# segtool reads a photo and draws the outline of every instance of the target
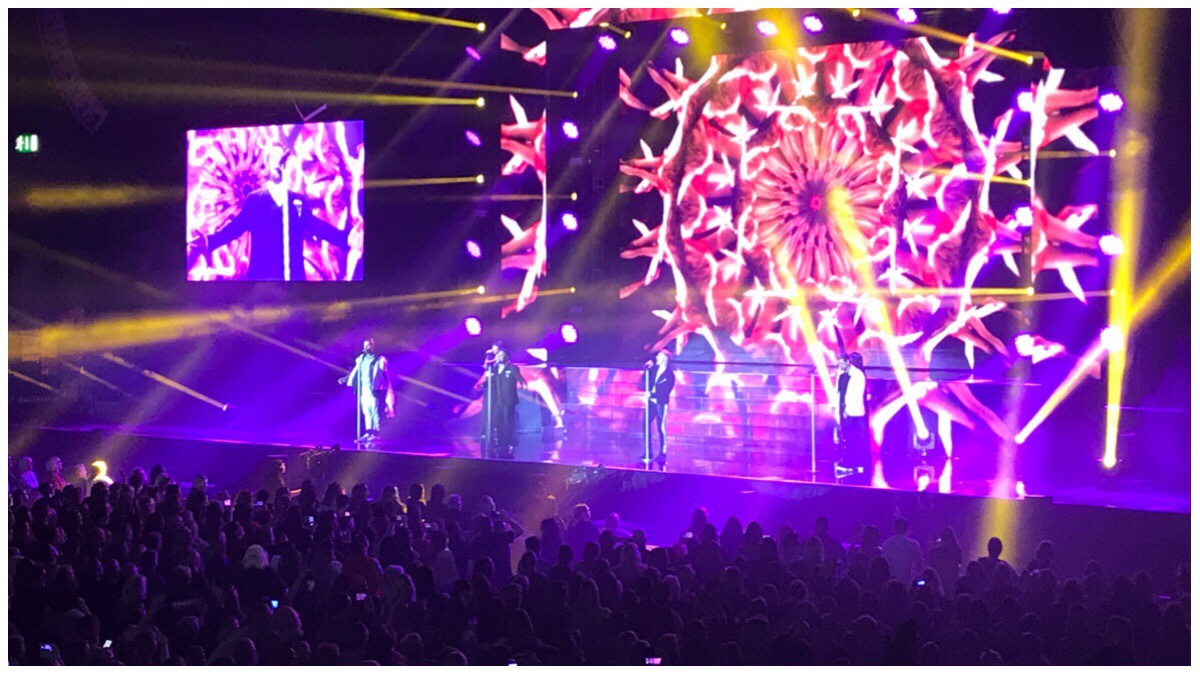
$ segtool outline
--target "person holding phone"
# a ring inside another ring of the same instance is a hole
[[[350,552],[344,560],[342,573],[350,582],[351,588],[356,589],[355,593],[364,593],[370,597],[378,597],[382,584],[383,572],[380,562],[369,554],[369,543],[365,535],[361,533],[355,533],[350,543]]]
[[[287,589],[278,572],[270,566],[268,553],[261,545],[255,544],[248,547],[239,567],[234,574],[234,584],[243,599],[254,599],[260,602],[264,599],[279,598],[284,597]]]

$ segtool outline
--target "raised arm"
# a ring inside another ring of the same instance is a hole
[[[216,228],[206,239],[207,247],[205,253],[215,250],[229,244],[246,232],[249,228],[253,219],[253,213],[257,208],[261,196],[257,191],[248,195],[239,212],[232,218],[222,225]]]
[[[338,383],[342,385],[353,386],[355,378],[358,373],[361,362],[361,359],[356,359],[355,365],[349,374],[341,378],[339,378]]]

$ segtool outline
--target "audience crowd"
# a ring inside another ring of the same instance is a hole
[[[374,499],[362,483],[345,492],[337,483],[213,494],[202,475],[183,487],[157,466],[110,484],[53,461],[41,475],[24,459],[13,469],[10,459],[9,558],[9,663],[20,665],[598,665],[984,665],[1189,664],[1189,576],[1182,566],[1170,593],[1160,596],[1148,575],[1110,577],[1098,561],[1081,570],[1060,569],[1051,542],[1042,542],[1031,561],[1006,560],[1002,541],[991,539],[986,555],[975,560],[948,527],[926,544],[910,538],[904,519],[888,524],[888,538],[874,525],[845,527],[817,517],[810,533],[786,525],[770,537],[757,522],[732,517],[719,527],[701,507],[673,545],[651,546],[641,530],[627,531],[615,513],[599,519],[580,503],[569,514],[507,513],[487,497],[468,501],[440,486],[385,487]]]

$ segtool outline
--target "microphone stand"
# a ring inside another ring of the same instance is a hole
[[[492,453],[492,447],[494,438],[493,419],[493,409],[494,397],[493,390],[495,375],[495,363],[490,353],[488,358],[485,362],[485,400],[486,422],[484,441],[483,457],[490,458]]]
[[[644,422],[644,452],[643,463],[647,471],[650,467],[651,453],[651,395],[652,391],[651,372],[651,368],[644,368],[645,389],[646,393],[645,401]]]

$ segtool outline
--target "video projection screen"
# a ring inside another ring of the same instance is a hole
[[[364,159],[363,123],[359,121],[335,121],[303,124],[192,130],[188,132],[187,211],[187,279],[193,281],[250,280],[257,281],[354,281],[363,279],[364,221],[363,217]]]

